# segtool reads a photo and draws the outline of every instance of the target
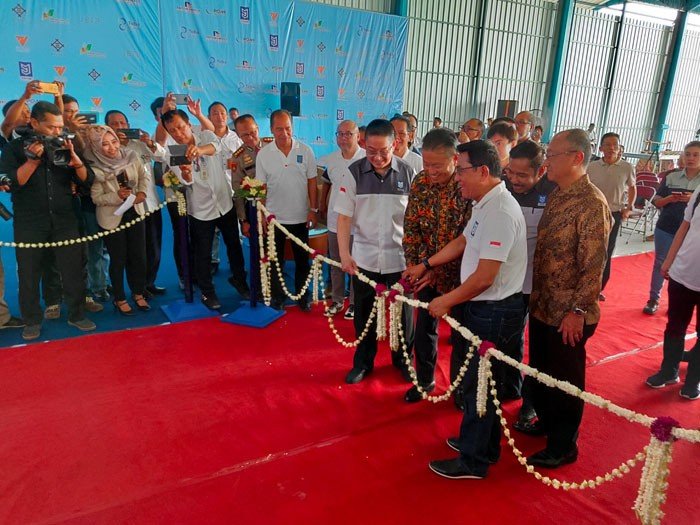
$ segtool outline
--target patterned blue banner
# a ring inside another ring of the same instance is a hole
[[[45,81],[60,80],[66,83],[66,92],[79,99],[82,111],[104,112],[112,108],[126,112],[132,125],[151,131],[155,124],[148,106],[153,99],[167,91],[189,94],[205,106],[216,100],[257,116],[263,136],[269,133],[268,115],[280,105],[280,82],[299,82],[301,87],[301,116],[295,119],[295,136],[312,146],[319,157],[335,149],[333,134],[338,121],[351,118],[361,123],[401,111],[407,37],[407,19],[313,3],[276,0],[219,1],[150,0],[68,1],[4,1],[0,13],[3,32],[0,43],[5,52],[0,58],[1,99],[18,98],[31,78]]]

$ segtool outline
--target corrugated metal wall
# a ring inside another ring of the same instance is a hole
[[[671,149],[680,150],[686,144],[694,139],[696,130],[700,129],[700,63],[700,31],[687,29],[681,50],[681,59],[675,84],[669,114],[669,128],[666,139],[672,142]]]
[[[384,13],[392,13],[394,6],[394,0],[313,0],[314,2],[326,4],[343,7],[359,9]]]

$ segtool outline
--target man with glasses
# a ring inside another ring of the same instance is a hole
[[[527,265],[526,224],[518,203],[507,190],[502,180],[498,153],[493,145],[486,141],[473,141],[458,146],[457,179],[463,199],[473,199],[472,214],[463,233],[426,261],[431,266],[438,266],[461,257],[461,284],[450,292],[430,301],[429,313],[438,319],[451,311],[454,317],[483,341],[490,341],[500,350],[510,355],[518,351],[519,337],[524,323],[525,309],[521,293]],[[492,399],[487,399],[487,411],[483,417],[477,414],[477,393],[479,357],[476,351],[469,362],[463,381],[465,407],[459,438],[448,438],[447,445],[459,453],[459,457],[431,462],[429,467],[436,473],[449,479],[481,479],[486,476],[489,466],[499,460],[501,428]],[[498,393],[502,394],[504,364],[492,358],[493,375]],[[458,335],[453,342],[455,348],[465,352],[471,342]]]
[[[471,141],[479,140],[482,138],[484,131],[484,124],[480,119],[472,118],[464,123],[460,129],[460,132],[458,138],[459,143],[463,143]]]
[[[558,186],[551,194],[539,225],[533,270],[533,287],[530,299],[529,349],[530,365],[542,372],[585,390],[586,341],[593,335],[600,318],[599,295],[612,219],[605,197],[590,181],[586,173],[591,153],[588,136],[584,130],[575,129],[557,133],[549,144],[546,155],[547,178]],[[533,399],[541,432],[547,436],[546,448],[529,457],[528,464],[552,469],[576,461],[578,456],[577,439],[583,412],[583,400],[537,382],[533,385]]]
[[[345,120],[338,125],[336,133],[336,143],[340,149],[320,159],[319,166],[325,167],[321,176],[323,183],[319,205],[321,215],[327,211],[328,245],[329,257],[336,261],[340,262],[340,255],[338,246],[337,229],[338,214],[334,211],[343,175],[349,165],[358,160],[365,157],[365,150],[358,146],[359,132],[356,123],[351,120]],[[345,287],[345,273],[339,267],[331,266],[332,304],[327,308],[325,315],[331,317],[342,311],[344,305]],[[354,293],[351,285],[348,309],[344,318],[354,319]],[[352,234],[350,240],[350,248],[352,251]]]
[[[390,121],[394,129],[395,139],[394,155],[406,162],[414,171],[414,176],[423,169],[423,162],[421,156],[410,149],[410,130],[411,124],[407,117],[396,115]]]
[[[533,121],[534,117],[530,112],[526,111],[522,111],[515,116],[515,121],[516,129],[518,133],[518,144],[522,143],[530,139],[530,134],[532,130],[534,125]]]
[[[412,184],[404,221],[403,247],[408,268],[402,275],[413,283],[419,301],[427,302],[450,291],[459,285],[459,262],[455,260],[445,265],[432,269],[427,259],[462,233],[471,213],[471,201],[462,198],[455,176],[458,143],[454,133],[446,129],[433,129],[423,138],[423,152],[424,170],[417,175]],[[416,313],[415,347],[417,379],[423,390],[430,392],[435,388],[434,373],[437,360],[438,319],[432,318],[426,310],[418,309]],[[405,402],[417,402],[422,398],[416,386],[412,386],[405,395]],[[451,380],[455,379],[464,359],[451,360],[450,373]]]
[[[353,275],[352,283],[355,295],[355,313],[354,324],[357,337],[363,332],[369,320],[376,294],[374,289],[356,277],[358,271],[374,281],[389,287],[397,283],[406,267],[402,244],[404,216],[414,172],[411,167],[393,154],[395,142],[394,129],[389,121],[376,118],[366,128],[366,158],[355,161],[345,170],[334,209],[338,214],[337,234],[342,270]],[[378,341],[374,335],[375,319],[369,328],[368,334],[357,346],[351,371],[347,375],[345,381],[352,384],[362,381],[373,370]],[[413,322],[411,309],[405,306],[402,310],[402,321],[407,348],[413,348]],[[392,364],[401,370],[405,380],[410,381],[402,352],[392,352]],[[354,232],[352,256],[350,252],[351,228]]]

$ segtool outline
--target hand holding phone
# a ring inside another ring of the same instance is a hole
[[[127,139],[133,139],[137,140],[140,139],[141,135],[141,130],[136,128],[127,128],[120,130],[124,135]]]
[[[189,95],[185,94],[172,94],[173,97],[176,105],[188,105]]]
[[[59,94],[59,86],[54,82],[42,82],[38,82],[38,87],[41,91],[43,93],[57,95]]]

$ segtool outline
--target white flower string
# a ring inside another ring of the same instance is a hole
[[[322,278],[322,266],[323,262],[320,256],[321,254],[317,252],[314,252],[314,257],[311,270],[313,274],[312,295],[312,299],[313,303],[319,303],[319,291],[323,285]]]
[[[513,359],[494,348],[489,348],[491,356],[523,372],[543,384],[563,391],[588,403],[608,411],[631,422],[637,423],[649,427],[656,420],[652,417],[621,407],[598,395],[583,391],[577,387],[565,381],[558,380],[529,366],[519,362]],[[481,339],[448,315],[442,318],[459,334],[467,341],[471,343],[464,364],[460,369],[460,373],[458,377],[443,396],[429,396],[417,382],[415,371],[411,365],[406,346],[401,323],[398,323],[398,334],[403,346],[405,358],[414,383],[424,398],[434,402],[448,399],[465,374],[470,359],[482,343]],[[673,437],[693,443],[700,443],[700,430],[675,427],[671,431]],[[310,252],[314,251],[299,239],[291,234],[281,225],[274,220],[274,216],[258,201],[258,207],[270,221],[270,226],[277,225],[290,239]],[[428,309],[428,304],[399,294],[395,299],[412,307]],[[376,289],[377,283],[359,272],[355,275],[359,280]],[[616,471],[625,473],[623,467],[629,468],[630,460],[613,471],[614,476]],[[337,267],[342,266],[336,261],[323,257],[324,262]],[[589,488],[591,482],[595,486],[598,478],[584,482]],[[643,459],[644,454],[640,452],[636,458],[638,461],[641,453]],[[573,489],[575,484],[568,484]],[[374,301],[376,309],[378,301]]]
[[[478,378],[476,394],[476,410],[478,415],[482,417],[486,414],[488,397],[489,382],[492,372],[490,358],[490,354],[487,353],[481,356],[478,366]]]
[[[120,225],[113,229],[100,231],[94,234],[85,236],[78,238],[52,242],[38,243],[8,242],[0,241],[0,247],[11,247],[23,249],[50,248],[54,248],[90,242],[124,230],[144,220],[152,214],[160,210],[167,205],[167,202],[162,202],[156,209],[146,212],[144,215]]]
[[[332,332],[334,335],[337,342],[347,348],[352,348],[357,346],[369,334],[372,323],[376,315],[377,307],[376,309],[376,301],[371,311],[366,324],[362,332],[354,341],[350,342],[343,339],[335,326],[332,316],[328,316],[327,319]]]

